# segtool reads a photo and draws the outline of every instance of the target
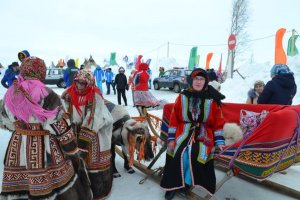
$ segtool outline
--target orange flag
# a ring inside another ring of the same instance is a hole
[[[219,76],[222,72],[222,53],[221,56],[219,66],[217,73]]]
[[[59,66],[62,67],[64,66],[63,59],[60,59],[59,62]]]
[[[210,62],[213,55],[212,51],[211,53],[209,53],[207,54],[206,63],[206,69],[209,69],[210,67]]]
[[[285,52],[283,48],[282,40],[284,35],[286,31],[286,29],[282,28],[280,29],[276,32],[275,47],[275,64],[286,64],[287,60],[287,57]]]

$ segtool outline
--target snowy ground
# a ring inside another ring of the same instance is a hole
[[[109,198],[111,200],[125,200],[129,199],[134,200],[153,200],[164,199],[164,192],[154,180],[148,179],[143,185],[138,182],[146,176],[138,170],[133,174],[128,174],[123,168],[123,162],[121,158],[117,156],[116,165],[122,177],[114,179],[112,192]],[[234,177],[222,186],[213,199],[229,199],[227,198],[245,200],[262,199],[266,200],[270,199],[275,200],[294,199],[290,197],[269,189],[256,182],[249,182],[239,178]],[[226,97],[225,102],[233,102],[242,103],[246,101],[247,95],[246,97],[247,92],[252,86],[256,79],[260,79],[266,82],[269,80],[269,72],[270,66],[267,62],[266,64],[247,65],[240,67],[239,71],[247,78],[243,79],[236,74],[235,75],[234,79],[226,81],[222,86],[222,93],[224,93]],[[287,175],[275,174],[269,179],[273,181],[294,189],[295,190],[300,191],[300,184],[299,180],[300,176],[300,166],[293,166],[287,170],[288,174]],[[162,89],[158,91],[151,90],[153,94],[156,98],[170,102],[174,102],[177,96],[174,92],[167,89]],[[0,144],[0,161],[3,160],[7,144],[11,134],[7,131],[1,129],[0,134],[1,139]],[[295,73],[295,77],[299,87],[300,83],[300,66],[299,61],[289,61],[292,63],[291,68]],[[138,116],[138,112],[133,106],[132,102],[131,91],[127,92],[128,104],[127,108],[131,116]],[[105,98],[117,104],[117,96],[112,94],[110,95],[104,95]],[[153,168],[164,165],[164,154]],[[300,93],[299,91],[294,99],[293,104],[300,104]],[[223,172],[216,170],[217,178],[218,182],[224,175]],[[49,86],[59,94],[63,93],[63,89],[60,89],[54,86]],[[0,98],[2,99],[6,91],[7,90],[0,86]],[[162,116],[162,110],[153,110],[152,113],[160,117]],[[1,161],[0,170],[0,184],[1,184],[3,169],[3,165]],[[195,189],[195,193],[201,193],[199,189]],[[173,199],[183,199],[177,196]]]

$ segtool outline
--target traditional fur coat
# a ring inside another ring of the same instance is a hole
[[[32,113],[27,123],[22,120],[16,118],[14,114],[10,111],[4,101],[0,100],[0,126],[11,131],[12,135],[7,148],[4,163],[4,169],[2,187],[2,191],[0,199],[57,199],[66,200],[71,198],[78,200],[84,199],[88,200],[92,198],[92,194],[87,179],[87,174],[84,169],[84,164],[76,154],[77,150],[76,137],[72,130],[69,117],[65,112],[62,106],[59,96],[49,88],[43,87],[47,90],[47,95],[39,101],[44,111],[52,111],[57,109],[57,113],[42,122]],[[16,110],[19,112],[35,113],[31,107]],[[77,165],[77,170],[75,170],[72,163],[72,158]],[[11,100],[14,100],[16,94],[11,96]],[[21,105],[12,104],[15,108]],[[78,173],[81,174],[80,179]]]
[[[112,185],[111,156],[110,147],[111,149],[111,143],[113,123],[113,119],[110,113],[104,103],[104,99],[99,93],[95,93],[93,98],[85,103],[87,104],[79,106],[81,113],[77,110],[72,101],[71,94],[68,89],[62,96],[63,101],[71,117],[71,120],[74,126],[78,141],[78,146],[81,152],[81,156],[85,161],[91,184],[91,188],[95,199],[103,199],[110,193]],[[78,96],[79,100],[85,97]]]

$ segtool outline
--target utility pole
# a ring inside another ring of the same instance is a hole
[[[169,46],[170,44],[168,40],[167,45],[167,58],[169,58]]]

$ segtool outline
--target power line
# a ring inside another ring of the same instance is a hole
[[[164,43],[155,48],[143,54],[148,54],[158,50],[159,49],[168,44],[169,43]]]
[[[197,44],[199,45],[192,44],[194,45],[190,44],[185,44],[169,42],[170,45],[181,46],[186,46],[195,47],[193,46],[201,47],[218,46],[225,46],[229,45],[227,43],[225,44]],[[274,34],[270,35],[254,39],[245,41],[245,43],[249,43],[261,40],[267,39],[273,37],[277,36],[275,35],[277,34]],[[159,49],[168,44],[169,43],[164,43],[159,46],[145,53],[146,54],[148,54],[158,50]],[[289,33],[293,31],[291,30],[290,30],[285,33]],[[298,33],[294,28],[293,30],[298,34]]]
[[[229,44],[207,44],[195,45],[185,44],[173,43],[169,43],[171,44],[181,46],[199,46],[197,47],[206,46],[226,46]]]

